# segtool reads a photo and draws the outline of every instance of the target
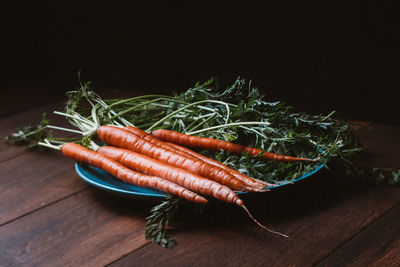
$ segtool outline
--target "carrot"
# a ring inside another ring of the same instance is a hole
[[[105,171],[125,182],[135,184],[139,186],[157,189],[173,194],[190,201],[203,204],[208,202],[206,199],[181,186],[159,177],[146,175],[138,173],[130,169],[106,156],[77,144],[73,143],[67,143],[62,145],[61,147],[52,145],[45,139],[46,143],[40,142],[38,144],[53,148],[60,149],[65,156],[75,161],[92,165]],[[266,227],[255,219],[244,204],[243,200],[238,197],[234,192],[227,187],[214,182],[212,186],[208,186],[207,190],[212,192],[211,194],[216,196],[225,194],[223,201],[235,204],[243,208],[252,220],[262,228],[272,233],[278,234],[285,237],[289,237],[287,235],[277,232]],[[203,181],[196,178],[197,180],[190,183],[198,183]],[[205,179],[208,183],[213,181]]]
[[[177,153],[183,155],[187,157],[198,159],[210,164],[216,166],[229,172],[236,178],[240,180],[249,187],[253,187],[257,189],[262,189],[266,186],[271,186],[273,185],[260,180],[249,177],[237,171],[232,169],[225,165],[219,162],[207,157],[197,153],[187,148],[180,146],[176,144],[162,141],[148,133],[141,130],[135,127],[131,126],[127,126],[123,128],[145,139],[162,147],[172,150]]]
[[[155,176],[163,178],[180,185],[194,192],[214,197],[219,200],[240,205],[244,204],[231,189],[214,181],[192,173],[186,170],[182,169],[133,151],[126,149],[118,148],[110,146],[102,146],[98,148],[97,152],[110,158],[120,163],[141,173]]]
[[[61,148],[63,155],[75,161],[92,165],[105,171],[127,183],[138,185],[138,186],[152,188],[176,195],[182,198],[192,202],[204,204],[208,202],[205,198],[181,186],[167,180],[154,176],[149,176],[136,172],[113,160],[97,152],[88,149],[80,145],[73,143],[65,143]]]
[[[287,237],[288,236],[270,229],[263,225],[254,218],[244,204],[243,200],[238,197],[231,189],[214,181],[207,179],[184,170],[146,156],[129,150],[108,146],[102,146],[96,151],[104,155],[138,171],[163,177],[173,182],[183,186],[195,192],[214,197],[219,200],[237,205],[243,208],[252,220],[261,227],[267,231]]]
[[[167,144],[167,143],[162,141],[148,133],[139,129],[139,128],[131,126],[126,126],[122,128],[134,134],[135,134],[144,139],[161,147],[174,151],[174,152],[187,157],[192,158],[194,157],[187,153],[186,153],[183,151],[179,150],[172,146]]]
[[[165,144],[185,152],[189,155],[193,155],[192,156],[211,164],[219,167],[228,171],[235,177],[240,180],[247,185],[255,188],[262,189],[266,187],[267,186],[274,186],[274,184],[271,184],[261,180],[253,178],[243,174],[236,170],[232,169],[225,165],[217,161],[207,157],[185,147],[172,143],[166,142]]]
[[[138,153],[142,154],[180,168],[185,169],[191,172],[218,182],[235,190],[246,190],[246,185],[242,182],[234,177],[233,175],[222,169],[207,163],[197,160],[192,159],[176,153],[170,150],[156,145],[128,131],[118,127],[112,126],[100,126],[97,130],[97,136],[104,142],[108,144],[122,148],[126,148]]]
[[[169,142],[189,147],[205,149],[210,150],[222,150],[238,154],[246,152],[251,156],[255,156],[262,153],[262,158],[271,160],[284,161],[316,161],[312,159],[294,157],[283,155],[276,154],[268,152],[264,152],[260,149],[249,147],[220,140],[209,138],[188,135],[181,133],[169,130],[159,129],[152,132],[152,135],[163,141]]]
[[[242,181],[248,187],[252,187],[256,189],[262,189],[269,185],[269,187],[273,185],[260,180],[249,177],[237,171],[232,169],[225,165],[219,162],[207,157],[197,153],[187,148],[178,145],[173,143],[164,142],[155,137],[150,134],[135,127],[131,126],[125,126],[124,129],[129,131],[143,138],[148,141],[160,146],[171,150],[177,153],[193,159],[197,159],[218,167],[226,171],[231,173],[234,177]]]

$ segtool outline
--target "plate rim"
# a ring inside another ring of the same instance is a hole
[[[91,167],[100,170],[100,169],[90,165],[82,165],[75,161],[75,170],[80,178],[92,185],[98,188],[113,192],[141,197],[150,198],[163,198],[168,194],[164,193],[159,193],[150,188],[144,188],[144,189],[148,190],[153,191],[148,193],[129,190],[122,189],[114,187],[111,185],[106,185],[102,183],[98,183],[92,179],[94,178],[88,177],[93,174],[87,175],[84,173],[85,167]],[[273,186],[269,186],[268,189],[273,189],[288,185],[293,184],[306,178],[314,174],[323,168],[327,164],[325,162],[318,165],[311,171],[304,174],[298,178],[292,181],[283,182],[280,184]],[[249,192],[237,192],[237,194],[246,194]],[[96,176],[96,178],[101,180],[101,177]],[[132,186],[143,188],[136,185]]]
[[[155,197],[159,198],[164,197],[167,195],[155,192],[151,194],[147,193],[145,193],[129,190],[120,189],[112,186],[108,186],[104,184],[101,184],[95,181],[91,178],[86,175],[83,171],[85,166],[81,166],[78,162],[75,162],[75,169],[78,175],[82,179],[95,187],[107,190],[113,192],[121,193],[131,195],[146,197]],[[101,170],[100,169],[90,165],[86,165],[99,170]],[[97,177],[95,178],[102,179],[98,177]],[[140,187],[136,185],[135,185],[133,186]],[[148,189],[151,190],[153,189]]]

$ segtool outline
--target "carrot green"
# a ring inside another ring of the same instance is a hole
[[[202,154],[215,159],[249,176],[271,183],[287,183],[311,171],[323,162],[329,166],[344,165],[346,173],[354,177],[364,177],[375,178],[374,182],[395,185],[400,184],[400,170],[388,169],[367,168],[358,163],[357,156],[361,152],[362,148],[353,132],[351,123],[333,118],[335,113],[312,115],[297,111],[292,107],[281,102],[267,100],[265,96],[249,82],[239,78],[229,88],[220,88],[214,79],[199,83],[184,92],[171,95],[146,95],[121,99],[103,99],[90,88],[90,82],[80,84],[76,90],[67,92],[67,99],[64,114],[74,127],[77,123],[77,118],[86,124],[90,134],[90,126],[110,124],[122,126],[132,125],[148,132],[158,129],[168,129],[191,135],[215,138],[256,148],[278,154],[315,159],[320,159],[316,162],[289,162],[267,161],[258,157],[250,157],[246,154],[234,155],[221,151],[196,151]],[[172,247],[176,242],[165,234],[165,227],[178,209],[180,199],[169,197],[152,209],[152,213],[147,219],[147,224],[145,228],[146,236],[164,247]],[[26,145],[34,148],[38,140],[51,137],[47,130],[49,122],[44,118],[39,126],[21,128],[15,133],[9,136],[8,140],[18,145]],[[94,136],[90,135],[74,140],[83,144],[88,144]]]

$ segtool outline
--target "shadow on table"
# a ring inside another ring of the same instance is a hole
[[[349,199],[357,199],[357,194],[365,194],[368,190],[373,190],[377,186],[363,181],[359,181],[344,175],[339,172],[335,172],[324,170],[309,178],[297,183],[285,186],[263,193],[255,193],[243,195],[242,198],[245,202],[247,207],[256,219],[268,225],[280,224],[286,222],[300,219],[321,211],[328,210],[334,206],[338,206]],[[194,213],[191,206],[186,206],[182,208],[175,220],[171,225],[177,224],[180,226],[170,232],[190,231],[190,229],[197,231],[203,229],[243,229],[244,226],[250,226],[254,225],[245,212],[240,208],[236,206],[215,201],[213,201],[208,206],[204,208],[202,213]]]
[[[318,173],[294,184],[290,184],[264,193],[250,193],[241,196],[251,213],[261,222],[268,222],[269,225],[302,218],[314,213],[329,209],[351,198],[356,199],[358,194],[374,189],[377,186],[345,176],[342,172],[323,169]],[[170,224],[172,228],[170,232],[172,235],[180,231],[189,232],[191,228],[193,231],[225,229],[239,229],[247,225],[254,225],[245,212],[237,206],[216,201],[210,199],[210,204],[203,207],[189,203],[184,203],[179,210],[174,219]],[[162,201],[157,199],[142,199],[125,197],[120,195],[93,189],[93,197],[95,201],[102,204],[104,208],[119,215],[123,215],[146,218],[150,213],[150,209]]]

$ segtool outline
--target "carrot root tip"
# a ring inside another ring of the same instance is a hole
[[[241,205],[241,206],[247,213],[252,220],[258,225],[264,229],[274,234],[277,234],[284,237],[289,238],[289,236],[284,234],[270,229],[263,225],[259,222],[252,216],[250,212],[246,207],[245,205]]]

